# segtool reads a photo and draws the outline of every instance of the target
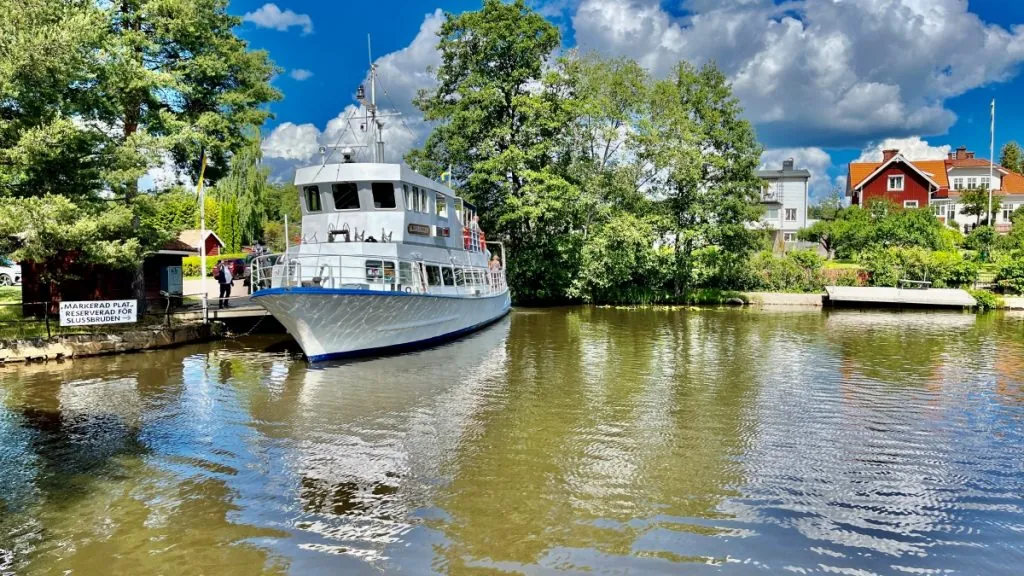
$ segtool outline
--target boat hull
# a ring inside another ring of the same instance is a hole
[[[435,345],[461,336],[489,325],[506,315],[510,309],[509,292],[491,296],[459,297],[377,291],[296,287],[262,290],[252,295],[252,300],[267,309],[296,338],[310,362],[392,353]]]

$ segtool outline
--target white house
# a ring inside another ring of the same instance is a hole
[[[991,165],[988,159],[976,158],[974,153],[961,146],[954,152],[950,152],[945,162],[948,177],[949,187],[947,194],[935,194],[931,203],[935,214],[945,221],[955,220],[961,228],[965,225],[974,225],[978,216],[969,216],[962,213],[963,207],[958,201],[964,190],[990,187],[1001,202],[1001,208],[996,214],[994,225],[997,231],[1004,233],[1008,231],[1011,225],[1010,216],[1015,209],[1024,205],[1024,176],[1006,169],[998,165]]]
[[[780,238],[788,247],[795,247],[797,243],[797,231],[812,223],[807,219],[809,171],[804,169],[794,169],[794,159],[788,159],[783,162],[782,170],[759,170],[756,175],[762,179],[761,201],[765,208],[761,221],[762,226],[776,231],[775,238],[777,242]]]

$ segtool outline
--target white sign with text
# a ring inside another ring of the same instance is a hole
[[[137,299],[124,300],[73,301],[60,303],[60,326],[66,326],[129,323],[136,323],[137,313]]]

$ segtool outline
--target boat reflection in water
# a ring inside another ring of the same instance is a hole
[[[303,537],[299,548],[356,556],[372,563],[386,559],[384,548],[397,542],[419,523],[412,511],[429,506],[431,489],[450,473],[448,467],[457,452],[468,423],[505,381],[506,345],[510,322],[507,318],[477,334],[445,346],[400,356],[314,367],[305,372],[293,426],[299,435],[291,468],[301,472],[299,494],[301,513],[292,521],[295,528],[320,538]]]

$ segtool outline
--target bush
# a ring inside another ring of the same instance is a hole
[[[1000,265],[995,278],[995,284],[1004,290],[1008,290],[1020,294],[1024,293],[1024,256],[1017,254],[1016,257],[1009,259]]]
[[[760,252],[753,257],[750,262],[750,267],[756,289],[772,291],[789,292],[815,292],[823,290],[825,283],[825,276],[822,269],[824,259],[813,252],[804,250],[791,252],[781,257],[769,252]]]
[[[199,256],[190,256],[183,258],[182,271],[183,277],[199,277],[201,274],[201,262]],[[218,261],[226,259],[232,259],[245,258],[249,254],[241,253],[235,254],[224,254],[213,256],[207,255],[207,274],[211,274],[214,267]]]
[[[1004,307],[1005,303],[996,295],[986,290],[969,290],[969,292],[976,301],[978,311],[983,311],[996,309]]]
[[[967,260],[958,252],[932,252],[919,248],[894,248],[878,249],[865,253],[860,260],[870,275],[869,284],[873,286],[881,286],[896,287],[901,279],[928,281],[935,287],[959,287],[972,284],[976,281],[980,269],[977,263]]]
[[[998,235],[992,227],[988,226],[978,226],[967,235],[963,242],[964,247],[973,250],[983,250],[990,249],[995,243]]]

